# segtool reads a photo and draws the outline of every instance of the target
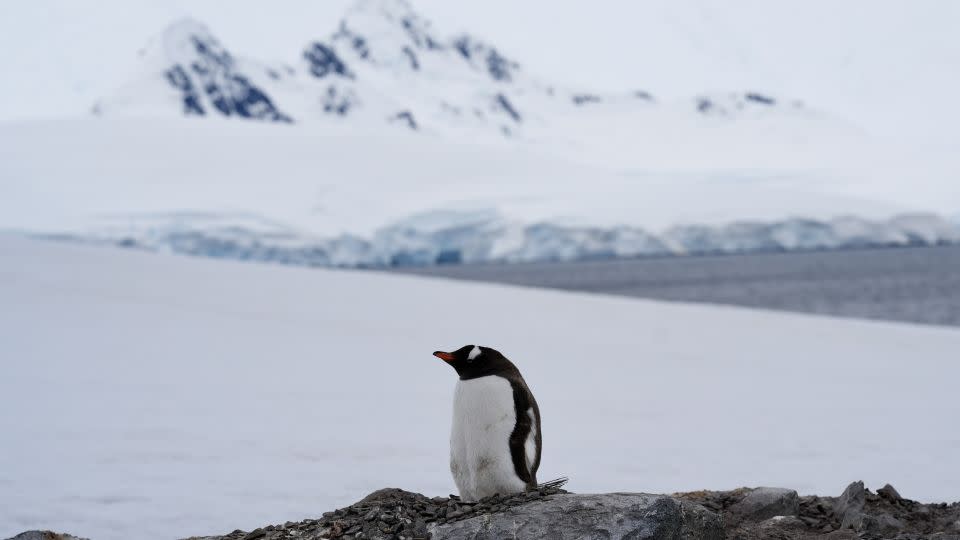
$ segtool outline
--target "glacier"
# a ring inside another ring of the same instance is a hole
[[[352,234],[323,238],[252,215],[193,213],[114,218],[111,225],[80,235],[39,235],[44,237],[195,256],[307,266],[362,268],[488,263],[553,262],[623,258],[708,255],[867,248],[947,245],[960,243],[960,220],[953,222],[933,214],[905,214],[877,221],[848,216],[825,220],[795,218],[769,222],[742,221],[723,225],[679,225],[657,233],[630,226],[604,227],[568,225],[544,222],[526,224],[509,219],[493,209],[441,210],[417,214],[378,229],[368,237]]]

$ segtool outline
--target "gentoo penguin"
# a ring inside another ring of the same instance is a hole
[[[539,467],[541,455],[541,429],[540,412],[535,399],[516,366],[498,351],[488,347],[468,345],[453,352],[436,351],[434,355],[445,361],[456,370],[459,378],[455,388],[450,453],[450,469],[462,500],[470,502],[495,494],[509,494],[537,488],[536,473]]]

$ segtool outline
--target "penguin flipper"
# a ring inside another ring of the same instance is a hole
[[[535,489],[538,484],[536,478],[536,472],[539,465],[540,452],[539,421],[539,411],[531,393],[522,381],[511,381],[516,417],[516,424],[510,435],[508,443],[514,470],[517,476],[526,486],[527,490]]]

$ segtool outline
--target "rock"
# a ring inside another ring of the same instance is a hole
[[[859,531],[864,531],[871,534],[886,537],[895,535],[905,528],[903,522],[891,515],[886,513],[876,515],[870,515],[864,516],[861,520],[861,528],[857,529]]]
[[[847,530],[841,530],[832,532],[824,536],[817,536],[816,539],[833,540],[854,540],[859,538],[854,532]]]
[[[904,499],[902,497],[892,485],[886,484],[881,488],[877,490],[877,494],[882,497],[892,502],[898,502]]]
[[[752,532],[757,537],[772,540],[793,540],[800,533],[807,529],[807,524],[802,520],[795,516],[776,516],[763,521],[753,528]],[[742,532],[738,535],[732,535],[735,537],[740,536],[749,537],[749,533]]]
[[[21,533],[7,540],[88,540],[67,534],[61,534],[50,531],[43,531],[34,530]]]
[[[741,500],[730,507],[727,511],[738,521],[748,520],[758,522],[778,516],[797,516],[799,512],[799,498],[796,491],[782,488],[759,487],[748,492]]]
[[[347,507],[326,512],[317,508],[316,518],[261,527],[249,532],[237,530],[222,536],[196,536],[186,540],[324,540],[328,539],[369,540],[418,540],[464,538],[477,540],[507,538],[518,540],[526,538],[668,539],[809,540],[849,540],[890,538],[898,540],[960,540],[960,502],[924,504],[901,497],[890,485],[874,493],[866,489],[862,482],[854,482],[838,497],[807,495],[800,497],[792,490],[769,488],[740,488],[728,491],[696,491],[669,496],[634,493],[575,495],[556,487],[541,486],[537,491],[490,497],[469,504],[456,498],[432,497],[397,489],[382,489]],[[84,540],[71,536],[41,531],[27,531],[10,540]]]
[[[862,481],[857,481],[849,485],[844,491],[834,505],[834,512],[841,522],[841,528],[850,528],[858,530],[863,513],[866,496],[866,491]]]
[[[258,528],[252,531],[244,536],[242,540],[255,540],[266,536],[266,530]]]
[[[841,529],[851,529],[862,535],[885,537],[895,536],[906,528],[905,523],[895,515],[900,513],[897,504],[906,502],[893,487],[888,484],[879,490],[877,496],[866,490],[862,481],[858,481],[849,485],[834,504],[834,511],[840,522]],[[929,511],[924,512],[923,509],[915,509],[914,515],[919,516],[925,513],[929,516]]]
[[[703,540],[722,539],[724,535],[719,517],[698,505],[667,496],[632,493],[614,493],[593,495],[559,494],[509,508],[500,513],[483,515],[431,528],[434,540],[452,539],[497,540],[503,538],[525,539],[544,538],[558,539],[605,538],[693,539]]]
[[[802,529],[807,526],[805,522],[796,516],[785,516],[779,515],[765,520],[758,525],[760,529],[766,530],[777,529]]]

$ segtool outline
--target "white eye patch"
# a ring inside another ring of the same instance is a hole
[[[478,357],[481,353],[482,352],[480,348],[478,346],[474,346],[471,350],[468,356],[468,361],[472,361]]]

